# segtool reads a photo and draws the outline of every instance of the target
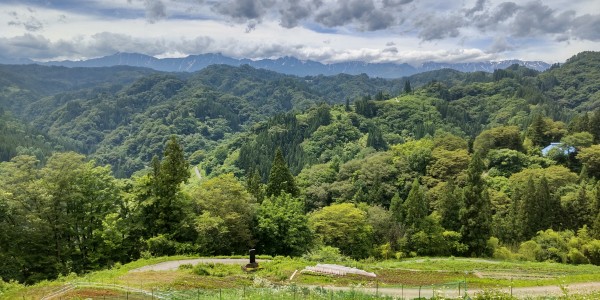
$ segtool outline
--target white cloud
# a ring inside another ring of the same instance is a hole
[[[164,57],[217,52],[238,58],[272,58],[290,56],[327,62],[358,60],[373,62],[403,62],[418,63],[431,60],[446,62],[471,61],[512,58],[554,61],[561,61],[580,51],[600,49],[600,37],[597,30],[599,5],[596,1],[558,0],[520,2],[512,5],[499,0],[473,0],[464,2],[428,0],[362,0],[348,1],[326,0],[233,0],[224,2],[212,0],[92,0],[84,7],[74,0],[68,9],[50,6],[33,6],[38,1],[24,0],[23,4],[0,4],[0,13],[5,21],[0,24],[0,54],[47,60],[61,58],[78,59],[108,55],[118,51],[135,52]]]

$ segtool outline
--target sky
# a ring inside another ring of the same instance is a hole
[[[326,63],[349,61],[408,63],[415,65],[428,61],[445,62],[471,62],[508,59],[539,60],[551,63],[562,62],[581,51],[600,51],[600,0],[499,1],[495,0],[19,0],[0,0],[0,55],[10,59],[27,58],[40,61],[89,59],[121,52],[141,53],[161,58],[210,53],[217,53],[236,58],[262,59],[289,56]]]

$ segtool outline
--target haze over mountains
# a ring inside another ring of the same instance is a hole
[[[165,58],[161,59],[138,53],[117,53],[112,55],[93,59],[77,61],[52,61],[38,64],[72,67],[103,67],[121,65],[150,68],[156,70],[170,72],[193,72],[201,70],[210,65],[219,64],[238,66],[246,64],[256,68],[260,68],[286,74],[300,76],[334,75],[343,73],[353,75],[366,74],[371,77],[390,78],[397,78],[440,69],[452,69],[464,72],[474,72],[478,71],[491,72],[497,69],[504,69],[515,64],[539,71],[543,71],[549,68],[550,64],[540,61],[529,61],[513,60],[455,63],[426,62],[416,67],[406,63],[399,64],[391,63],[369,63],[357,61],[326,64],[310,60],[300,60],[294,57],[284,57],[276,59],[263,59],[259,60],[237,59],[218,54],[208,54],[192,55],[181,58]],[[38,62],[21,60],[17,61],[0,60],[0,63],[8,63],[21,64]]]

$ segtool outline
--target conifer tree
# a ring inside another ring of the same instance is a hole
[[[248,177],[247,182],[247,189],[250,194],[254,196],[258,203],[262,203],[262,201],[264,198],[264,186],[262,182],[261,177],[257,169]]]
[[[467,173],[467,181],[464,190],[464,208],[460,211],[461,231],[463,243],[467,245],[472,254],[480,256],[486,253],[487,247],[487,242],[491,235],[491,216],[490,207],[491,205],[489,195],[482,174],[484,167],[483,162],[479,155],[475,154],[471,160]]]
[[[538,114],[533,117],[532,122],[528,129],[527,135],[532,142],[536,146],[545,146],[545,138],[544,134],[546,125],[543,118],[542,114]]]
[[[390,209],[390,211],[395,221],[400,223],[404,222],[405,212],[402,198],[400,197],[398,193],[397,192],[391,200]]]
[[[462,198],[455,185],[453,180],[449,180],[443,189],[441,195],[440,204],[441,224],[445,229],[459,232],[461,225],[459,219],[459,212],[462,207],[463,203]]]
[[[387,150],[388,146],[386,142],[383,138],[383,136],[381,130],[376,126],[374,125],[369,127],[368,135],[367,140],[367,147],[371,147],[377,150]]]
[[[404,89],[404,93],[409,94],[413,93],[412,92],[412,88],[409,80],[406,80],[405,82]]]
[[[151,195],[148,195],[151,199],[145,199],[146,203],[143,209],[144,225],[147,229],[146,236],[154,236],[160,234],[169,234],[175,236],[177,235],[178,224],[183,221],[185,213],[185,209],[179,194],[181,183],[186,182],[189,176],[188,165],[184,157],[183,150],[174,136],[168,141],[161,162],[156,156],[151,160],[152,170],[150,178]]]
[[[418,229],[423,220],[428,214],[428,208],[425,197],[424,193],[419,183],[418,179],[414,179],[411,189],[405,202],[404,203],[404,210],[406,214],[405,219],[405,224],[411,228]]]
[[[600,108],[599,108],[594,111],[594,112],[592,116],[589,121],[589,130],[591,134],[592,134],[594,139],[594,143],[600,143]]]
[[[271,195],[279,196],[283,192],[290,194],[294,197],[298,195],[299,191],[295,183],[295,180],[286,163],[280,148],[277,148],[274,159],[272,164],[268,182],[266,189],[266,196],[273,196]]]
[[[519,222],[521,230],[521,236],[524,241],[532,238],[540,228],[541,224],[540,223],[541,209],[542,207],[536,189],[535,183],[532,177],[529,177],[525,190],[522,192],[521,196],[519,216]]]

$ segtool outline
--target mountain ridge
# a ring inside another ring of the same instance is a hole
[[[265,69],[285,74],[298,76],[335,75],[343,73],[353,75],[366,74],[371,77],[390,78],[399,78],[424,72],[448,68],[464,72],[475,72],[479,71],[492,72],[497,69],[504,69],[514,64],[521,65],[539,71],[543,71],[549,68],[550,64],[540,61],[529,61],[513,60],[478,62],[454,63],[426,62],[417,67],[404,63],[400,64],[390,63],[370,63],[358,61],[351,61],[338,63],[326,64],[310,60],[301,60],[297,58],[288,56],[275,59],[252,60],[248,59],[236,59],[217,53],[201,54],[178,58],[158,58],[144,54],[119,52],[112,55],[92,59],[76,61],[51,61],[38,64],[46,65],[72,67],[101,67],[121,65],[150,68],[158,71],[175,72],[195,72],[214,64],[222,64],[236,66],[247,64],[253,67]]]

